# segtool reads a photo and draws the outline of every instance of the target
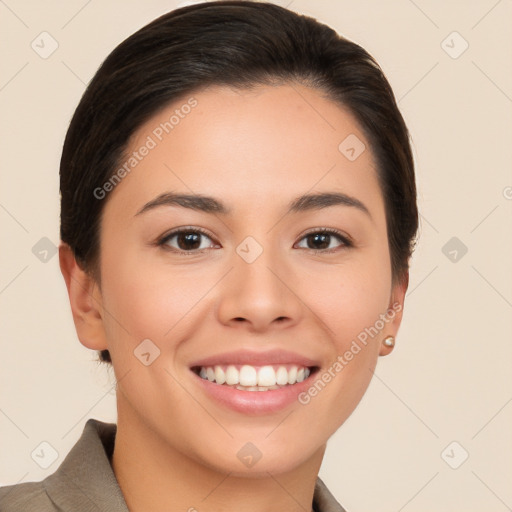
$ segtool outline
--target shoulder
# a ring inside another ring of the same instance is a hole
[[[58,511],[46,493],[43,482],[25,482],[23,483],[0,487],[0,508],[1,512],[54,512]]]
[[[85,424],[82,434],[55,472],[38,482],[26,482],[0,487],[0,512],[73,512],[77,510],[84,512],[96,512],[100,510],[109,510],[109,512],[129,512],[109,461],[115,441],[116,425],[90,418]]]

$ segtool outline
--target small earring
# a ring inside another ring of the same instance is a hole
[[[387,347],[394,347],[395,343],[395,340],[393,336],[387,336],[383,341],[383,345]]]

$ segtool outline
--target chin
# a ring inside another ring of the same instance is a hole
[[[230,447],[217,454],[213,454],[208,452],[208,459],[200,458],[202,464],[221,473],[227,473],[231,476],[242,478],[268,479],[269,474],[274,475],[287,473],[308,462],[318,454],[319,463],[324,451],[325,445],[317,449],[312,449],[306,453],[302,447],[295,443],[290,443],[290,445],[279,451],[268,448],[257,449],[256,444],[249,443],[238,443],[235,450]]]

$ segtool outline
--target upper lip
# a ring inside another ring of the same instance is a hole
[[[298,366],[310,367],[319,366],[319,362],[310,358],[290,351],[282,350],[269,350],[260,352],[244,350],[227,352],[214,355],[196,361],[189,367],[206,367],[218,365],[245,365],[258,366],[280,364],[294,364]]]

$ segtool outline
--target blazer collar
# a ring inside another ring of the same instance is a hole
[[[92,418],[85,423],[82,435],[73,447],[55,473],[44,479],[44,485],[47,493],[51,500],[61,509],[66,511],[75,509],[85,512],[129,512],[128,508],[109,461],[113,452],[116,429],[116,424],[102,422]]]

